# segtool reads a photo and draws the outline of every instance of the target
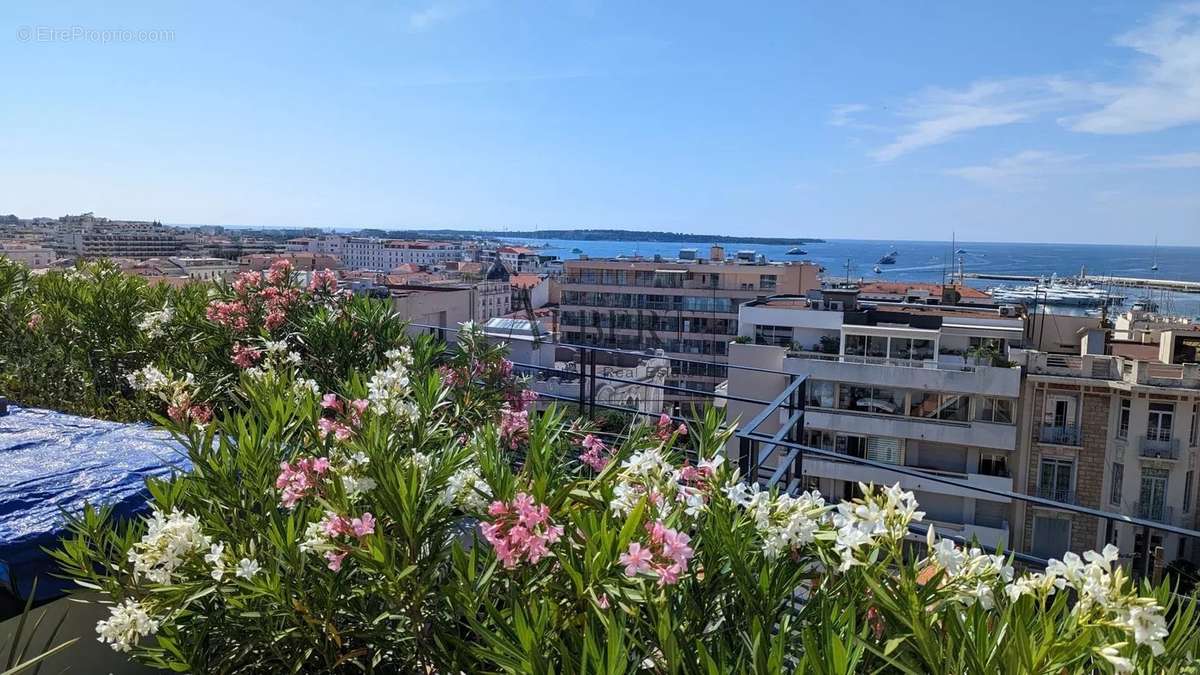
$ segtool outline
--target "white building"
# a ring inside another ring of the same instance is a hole
[[[451,261],[464,259],[465,249],[461,243],[433,241],[409,241],[335,235],[324,235],[317,237],[304,237],[292,239],[287,242],[287,250],[295,252],[303,251],[337,256],[346,268],[388,271],[404,264],[414,264],[431,267]]]
[[[930,476],[955,478],[959,486],[810,455],[803,460],[803,476],[795,479],[791,488],[816,488],[835,499],[855,497],[858,483],[896,484],[915,492],[928,520],[945,532],[978,539],[987,545],[1008,545],[1012,499],[972,492],[969,486],[1011,491],[1014,486],[1010,471],[1018,445],[1016,410],[1021,388],[1021,370],[1000,362],[1009,342],[1022,338],[1024,318],[1001,316],[999,310],[895,303],[858,303],[857,291],[828,291],[811,294],[813,299],[796,297],[759,300],[741,305],[738,329],[744,343],[730,344],[728,385],[724,389],[729,395],[772,401],[796,375],[806,377],[805,445],[918,470]],[[746,422],[759,413],[760,405],[727,401],[728,420]],[[782,417],[768,419],[757,431],[770,434],[779,429]],[[735,438],[729,449],[734,459],[746,447]],[[779,374],[737,369],[735,365],[750,366]]]
[[[0,241],[0,258],[6,258],[24,264],[33,269],[49,267],[57,258],[54,250],[36,243],[31,243],[12,241]]]

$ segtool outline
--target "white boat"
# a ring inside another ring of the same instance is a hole
[[[1114,294],[1107,289],[1095,286],[1080,280],[1061,280],[1053,275],[1049,280],[1039,284],[1014,287],[1000,286],[987,290],[995,300],[1004,303],[1034,305],[1039,304],[1084,307],[1098,307],[1123,304],[1126,296]]]

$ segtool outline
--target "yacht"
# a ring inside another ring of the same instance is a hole
[[[1126,296],[1112,293],[1108,290],[1091,284],[1081,279],[1071,278],[1064,280],[1052,275],[1049,280],[1043,280],[1039,284],[1013,287],[999,286],[987,291],[997,301],[1004,303],[1034,305],[1038,304],[1083,307],[1099,307],[1125,304]]]
[[[955,251],[956,256],[957,255],[963,255],[967,253],[965,249],[960,248]]]
[[[886,255],[880,258],[877,262],[880,265],[892,265],[896,263],[896,253],[894,252]]]
[[[579,254],[583,253],[582,249],[575,247],[570,251],[574,254]]]
[[[787,251],[787,255],[807,255],[807,251],[806,251],[799,247],[793,247]]]

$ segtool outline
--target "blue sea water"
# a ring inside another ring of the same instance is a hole
[[[786,255],[791,245],[723,244],[728,257],[740,250],[752,250],[772,260],[809,260],[822,266],[830,278],[846,278],[848,264],[850,278],[936,282],[956,272],[960,257],[966,273],[1050,276],[1074,276],[1083,270],[1092,275],[1192,281],[1200,281],[1200,247],[975,242],[923,241],[835,240],[800,245],[808,254],[803,256]],[[614,257],[620,255],[662,256],[674,260],[682,248],[695,248],[701,257],[707,257],[711,242],[700,240],[685,242],[586,241],[518,238],[504,239],[540,247],[540,252],[571,260],[579,256],[571,251],[577,248],[590,257]],[[1200,316],[1200,295],[1113,287],[1113,293],[1128,296],[1129,301],[1149,295],[1161,304],[1163,310],[1190,316]],[[880,265],[882,274],[872,271],[879,258],[892,250],[897,250],[896,265]],[[970,285],[983,289],[1009,283],[994,280],[966,279]],[[1155,261],[1160,269],[1150,270]],[[958,248],[965,253],[953,255]]]

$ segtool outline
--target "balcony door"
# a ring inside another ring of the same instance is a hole
[[[1155,468],[1144,468],[1142,472],[1140,497],[1141,511],[1139,515],[1162,521],[1167,489],[1168,470]]]
[[[1075,402],[1073,398],[1057,396],[1049,396],[1044,414],[1044,425],[1056,428],[1065,428],[1074,426],[1076,417],[1075,410]]]
[[[1043,458],[1040,465],[1039,488],[1040,496],[1058,501],[1070,502],[1073,486],[1074,461],[1069,459],[1055,458]]]
[[[1172,435],[1174,405],[1164,403],[1150,403],[1147,430],[1147,439],[1154,441],[1171,441]]]

